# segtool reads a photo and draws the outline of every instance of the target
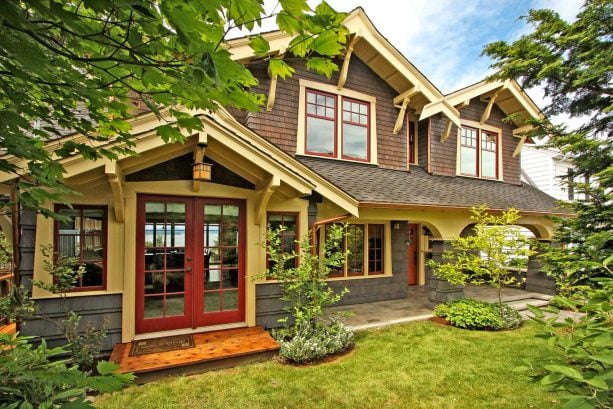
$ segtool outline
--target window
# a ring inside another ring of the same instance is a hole
[[[352,97],[362,95],[352,91],[343,91],[351,94],[351,96],[322,91],[304,87],[304,146],[297,147],[297,153],[366,162],[370,162],[371,154],[376,156],[376,152],[371,143],[371,131],[374,127],[371,109],[375,98],[364,95],[364,99]],[[321,84],[322,88],[330,89]]]
[[[365,103],[345,98],[343,101],[343,115],[342,138],[342,156],[345,158],[365,161],[369,161],[369,126],[368,122],[369,114],[369,105]]]
[[[311,154],[336,157],[336,128],[335,124],[336,116],[336,96],[310,90],[307,91],[306,130],[306,152]]]
[[[56,207],[56,212],[63,216],[69,217],[69,221],[63,222],[55,221],[55,240],[54,247],[56,254],[77,259],[79,264],[85,266],[85,271],[76,284],[76,290],[96,290],[105,289],[106,283],[106,250],[107,208],[102,206],[79,206],[75,205],[72,209],[64,207]]]
[[[268,225],[270,229],[275,230],[279,229],[280,227],[284,227],[285,229],[279,233],[283,254],[290,254],[293,250],[298,254],[299,248],[297,241],[296,243],[298,232],[298,213],[268,213]],[[288,260],[287,268],[296,267],[298,263],[298,258],[294,258],[293,260]],[[271,262],[267,258],[267,268],[271,269]]]
[[[328,277],[346,277],[384,274],[384,224],[349,224],[346,230],[346,236],[339,248],[334,250],[348,252],[344,265],[338,269],[331,272]],[[326,225],[324,233],[327,238],[331,225]]]
[[[498,134],[494,132],[468,127],[462,127],[460,133],[460,173],[463,175],[494,179],[498,179]]]
[[[417,155],[416,126],[416,122],[408,120],[408,114],[407,117],[407,122],[408,126],[407,135],[408,140],[407,141],[407,157],[408,165],[413,164],[417,164]]]

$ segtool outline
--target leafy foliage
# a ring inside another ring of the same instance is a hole
[[[289,253],[283,251],[280,232],[284,230],[284,226],[274,230],[269,229],[267,233],[267,252],[271,267],[267,273],[268,277],[279,281],[282,293],[281,300],[286,302],[285,310],[290,314],[278,320],[284,324],[284,328],[273,333],[281,345],[280,355],[289,361],[296,362],[304,362],[314,360],[345,349],[353,343],[353,332],[342,323],[339,316],[324,317],[325,308],[337,303],[349,290],[345,288],[335,293],[329,286],[326,279],[333,270],[341,266],[346,258],[346,253],[340,251],[340,245],[345,235],[345,226],[341,224],[331,226],[321,250],[324,256],[321,260],[313,247],[308,233],[300,241],[300,254],[293,251]]]
[[[583,314],[579,319],[569,318],[560,321],[560,310],[551,306],[542,310],[534,307],[530,308],[534,315],[532,319],[542,326],[540,336],[562,353],[527,362],[527,366],[522,367],[517,370],[527,370],[544,385],[549,385],[554,390],[567,392],[564,408],[610,408],[613,404],[613,334],[613,279],[598,280],[601,287],[593,293],[591,298],[580,310]]]
[[[183,141],[185,134],[202,128],[201,121],[190,113],[192,109],[216,110],[220,106],[256,110],[264,103],[264,96],[251,91],[258,82],[244,65],[233,60],[224,43],[227,33],[234,28],[252,30],[265,18],[262,0],[230,0],[187,2],[180,0],[151,1],[131,0],[66,2],[58,0],[40,1],[3,1],[0,17],[0,139],[4,152],[24,162],[0,158],[0,171],[22,176],[18,185],[18,201],[45,214],[52,214],[51,210],[40,205],[48,200],[65,203],[67,195],[76,193],[63,183],[62,159],[76,154],[92,160],[132,154],[134,139],[129,121],[138,111],[135,106],[142,103],[163,121],[156,132],[166,143]],[[342,51],[348,32],[341,24],[347,14],[336,12],[324,2],[312,9],[305,0],[282,0],[276,18],[279,28],[296,37],[286,50],[286,55],[317,59],[334,57]],[[254,36],[250,42],[255,54],[269,59],[269,72],[284,78],[292,73],[282,61],[284,55],[268,56],[269,46],[264,36]],[[328,63],[314,62],[308,67],[328,76],[333,69]],[[81,133],[84,138],[61,138],[72,133]],[[167,124],[169,116],[175,117],[176,125]],[[45,149],[50,141],[55,143],[52,150]]]
[[[521,317],[519,312],[507,304],[500,305],[496,303],[491,303],[474,299],[459,299],[440,304],[435,307],[434,312],[435,316],[445,318],[453,325],[457,327],[469,329],[483,329],[492,330],[516,328],[521,324]]]
[[[592,285],[591,277],[612,276],[599,262],[613,253],[613,145],[611,118],[613,73],[611,66],[613,27],[610,23],[613,18],[613,3],[608,0],[587,0],[574,22],[565,22],[555,11],[544,9],[532,10],[524,18],[534,30],[510,44],[500,41],[485,46],[484,53],[494,59],[493,67],[498,71],[492,78],[501,79],[514,78],[526,87],[542,86],[550,102],[543,108],[547,115],[565,114],[582,119],[585,123],[575,129],[564,126],[556,126],[545,119],[532,121],[535,126],[534,136],[548,136],[547,146],[557,149],[574,163],[572,178],[566,180],[578,199],[563,205],[575,213],[575,217],[558,219],[554,240],[565,246],[552,248],[544,254],[545,269],[556,278],[564,295],[585,290],[578,286]]]
[[[28,293],[23,286],[18,287],[13,285],[9,294],[5,296],[0,297],[0,322],[5,319],[12,322],[20,322],[30,317],[35,313],[36,309],[34,302],[28,297]]]
[[[70,309],[67,295],[75,288],[79,278],[85,273],[84,265],[79,265],[77,259],[53,253],[53,247],[44,245],[41,250],[44,268],[52,278],[51,282],[33,281],[33,285],[60,297],[64,315],[63,319],[50,318],[42,313],[41,317],[51,322],[58,327],[68,342],[67,348],[71,351],[71,359],[80,369],[90,371],[94,369],[93,364],[100,358],[104,340],[107,333],[106,328],[96,328],[91,325],[87,325],[83,329],[81,323],[81,316]]]
[[[110,392],[119,390],[131,382],[135,376],[128,374],[116,374],[117,365],[102,361],[97,365],[98,376],[89,376],[64,360],[60,360],[68,351],[61,348],[48,348],[44,341],[37,348],[33,348],[30,337],[12,336],[0,334],[0,408],[92,408],[92,404],[86,398],[86,392]]]
[[[472,234],[466,237],[455,237],[451,242],[453,250],[444,252],[441,263],[431,259],[428,264],[433,270],[436,276],[453,284],[464,285],[471,283],[478,285],[486,283],[498,289],[499,306],[502,313],[502,288],[509,285],[518,284],[513,269],[521,269],[527,267],[528,259],[534,252],[530,247],[530,241],[521,232],[519,227],[514,224],[520,217],[518,209],[510,209],[499,215],[490,214],[486,205],[471,209],[471,218],[475,223]]]
[[[305,235],[300,241],[300,254],[293,251],[291,253],[283,252],[280,233],[285,227],[267,231],[267,252],[271,266],[266,276],[279,281],[282,291],[281,300],[287,303],[286,310],[294,321],[294,326],[298,328],[302,326],[311,327],[314,322],[322,318],[324,314],[324,308],[339,302],[345,294],[350,291],[346,288],[336,293],[329,287],[326,280],[331,271],[335,268],[341,267],[347,254],[338,250],[345,234],[345,227],[339,224],[331,227],[323,244],[326,257],[322,259],[315,252],[309,236]],[[280,322],[288,324],[287,318],[283,318]],[[291,261],[298,259],[297,265]]]

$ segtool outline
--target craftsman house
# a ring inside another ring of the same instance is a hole
[[[342,303],[351,304],[406,297],[408,286],[432,285],[432,302],[448,298],[450,289],[432,280],[424,262],[448,248],[448,241],[470,227],[469,208],[486,203],[493,209],[520,208],[522,215],[520,222],[542,241],[551,238],[553,224],[547,216],[557,211],[555,199],[521,181],[520,155],[527,140],[525,119],[541,115],[537,107],[515,82],[479,83],[445,96],[378,32],[361,8],[354,10],[345,21],[352,34],[338,71],[329,79],[306,70],[303,62],[290,61],[296,72],[292,79],[268,78],[266,63],[254,57],[246,39],[231,40],[228,45],[235,59],[245,63],[260,80],[259,91],[268,95],[267,103],[261,112],[220,111],[198,113],[204,123],[204,131],[190,136],[187,144],[165,144],[153,131],[161,122],[154,114],[145,112],[133,121],[138,156],[123,157],[116,161],[89,161],[77,156],[64,161],[66,183],[81,192],[71,210],[49,202],[48,207],[73,218],[68,224],[26,214],[21,219],[22,234],[33,239],[22,241],[22,277],[49,281],[40,256],[40,246],[53,245],[58,253],[80,258],[87,271],[70,299],[72,307],[93,323],[107,320],[109,349],[115,343],[173,334],[256,326],[273,327],[282,312],[277,283],[259,278],[266,268],[267,256],[261,245],[268,225],[287,227],[282,237],[287,249],[295,248],[294,239],[311,231],[322,241],[329,222],[345,221],[353,238],[343,245],[351,252],[344,266],[330,277],[331,284],[351,290]],[[530,291],[551,291],[550,283],[539,274],[537,262],[532,262],[526,276]],[[23,327],[23,333],[57,339],[56,329],[35,319]],[[52,314],[60,308],[56,298],[35,287],[32,294],[42,309]],[[273,50],[283,49],[291,39],[284,33],[265,33]],[[14,175],[0,175],[0,183],[7,183]],[[502,120],[514,113],[511,123]]]

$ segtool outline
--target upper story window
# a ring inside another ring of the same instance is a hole
[[[375,118],[375,98],[352,90],[345,89],[339,90],[333,85],[316,83],[308,80],[300,80],[301,92],[300,114],[298,128],[297,154],[303,154],[372,163],[376,163]]]
[[[56,221],[54,225],[55,241],[54,246],[55,252],[59,255],[76,259],[77,264],[84,266],[85,272],[79,279],[75,286],[75,290],[100,290],[105,288],[106,280],[106,254],[107,208],[103,206],[84,206],[74,205],[72,209],[64,207],[60,207],[55,210],[61,215],[69,217],[69,221],[63,222]]]
[[[495,179],[499,179],[499,134],[493,131],[475,128],[467,126],[463,126],[460,130],[460,142],[459,167],[461,175],[472,176],[484,178]]]

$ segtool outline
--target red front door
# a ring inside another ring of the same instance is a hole
[[[418,281],[418,238],[419,226],[416,224],[408,224],[408,244],[407,248],[408,266],[408,285],[417,285]]]
[[[136,285],[136,333],[142,333],[244,321],[245,201],[207,198],[191,198],[143,195],[138,198]]]

